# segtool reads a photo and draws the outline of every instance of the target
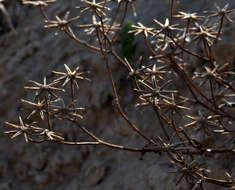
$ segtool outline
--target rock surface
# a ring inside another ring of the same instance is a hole
[[[43,29],[43,20],[38,9],[22,5],[18,2],[13,0],[5,0],[4,5],[8,11],[18,35],[14,34],[0,15],[0,125],[0,144],[0,190],[39,190],[62,189],[79,190],[145,190],[149,189],[156,190],[187,189],[184,183],[174,186],[178,176],[167,173],[173,169],[167,164],[165,156],[159,156],[155,154],[146,154],[142,160],[140,154],[112,150],[105,147],[86,147],[62,146],[50,143],[40,144],[26,144],[21,137],[11,140],[3,134],[5,121],[17,122],[22,104],[19,99],[30,97],[23,87],[29,79],[42,82],[44,76],[50,77],[52,70],[60,71],[64,69],[63,63],[72,66],[79,65],[82,70],[91,70],[91,83],[82,82],[80,87],[81,91],[79,97],[82,106],[87,106],[86,125],[103,138],[109,141],[132,146],[144,146],[144,141],[127,129],[125,123],[112,108],[110,98],[112,94],[109,82],[101,56],[85,48],[79,46],[60,32],[56,37],[54,31]],[[161,133],[157,128],[157,123],[151,112],[136,112],[134,106],[134,97],[130,91],[125,74],[125,69],[117,66],[112,67],[121,94],[128,94],[128,98],[124,98],[124,109],[132,120],[149,136],[155,136]],[[168,9],[168,1],[145,0],[135,2],[138,18],[130,14],[128,18],[134,22],[140,21],[150,26],[154,17],[163,21]],[[213,4],[211,0],[177,0],[176,9],[195,11],[211,8]],[[46,9],[51,17],[64,14],[67,10],[71,9],[74,15],[77,10],[72,8],[80,3],[76,0],[58,0],[57,4]],[[234,59],[234,52],[230,49],[235,47],[235,31],[232,25],[225,32],[225,42],[214,51],[222,53],[219,48],[224,49],[229,47],[230,51],[224,51],[224,55],[215,54],[221,58],[226,55],[230,61]],[[219,172],[223,169],[235,176],[235,163],[227,158],[219,161],[224,163],[225,168],[216,168],[215,162],[210,164]],[[218,0],[219,5],[230,3],[231,8],[235,8],[235,0],[224,0],[223,2]],[[222,188],[209,185],[207,189],[217,190]],[[79,137],[79,131],[74,129],[77,136]]]

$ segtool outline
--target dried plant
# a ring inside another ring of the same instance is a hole
[[[235,179],[231,177],[227,179],[218,179],[209,177],[211,172],[206,163],[199,162],[197,158],[201,157],[205,159],[207,155],[228,154],[235,155],[235,145],[219,144],[213,143],[209,145],[203,144],[203,137],[216,135],[216,138],[227,136],[228,141],[234,139],[235,129],[227,128],[228,122],[233,128],[235,123],[234,106],[235,89],[234,84],[234,69],[227,67],[228,63],[219,66],[216,59],[212,53],[212,47],[220,40],[224,21],[233,22],[229,15],[235,10],[228,10],[228,4],[221,8],[215,5],[216,11],[206,11],[200,16],[195,13],[187,13],[180,11],[174,15],[173,10],[174,0],[170,0],[170,18],[166,18],[164,24],[153,18],[153,26],[147,27],[141,23],[133,24],[129,33],[136,35],[142,35],[147,50],[151,55],[145,62],[139,54],[139,64],[133,64],[133,61],[119,55],[115,48],[115,40],[120,32],[128,12],[133,6],[134,1],[128,0],[105,0],[101,1],[91,0],[81,0],[83,6],[77,7],[80,11],[80,15],[69,18],[69,12],[62,18],[55,16],[56,20],[50,20],[44,8],[57,0],[39,1],[26,1],[22,3],[38,6],[46,22],[46,29],[55,29],[66,34],[79,45],[98,52],[103,56],[114,97],[113,104],[122,118],[126,121],[129,127],[147,142],[144,147],[129,147],[105,141],[81,124],[80,120],[84,119],[82,113],[85,108],[77,107],[77,95],[80,91],[79,84],[82,80],[89,81],[86,71],[81,71],[78,66],[73,70],[64,64],[66,72],[58,71],[52,71],[53,75],[59,77],[54,79],[48,84],[45,77],[43,84],[33,81],[28,81],[34,85],[25,87],[25,89],[36,92],[33,100],[21,100],[26,104],[30,106],[31,110],[24,120],[19,116],[20,125],[6,122],[6,126],[14,128],[4,133],[12,134],[11,139],[23,134],[25,142],[43,142],[48,141],[71,145],[94,145],[101,144],[108,147],[128,151],[139,152],[143,154],[150,152],[166,154],[176,170],[174,171],[179,177],[176,185],[185,179],[191,189],[203,189],[205,183],[210,183],[224,187],[231,187],[235,185]],[[132,122],[122,108],[110,63],[111,56],[115,58],[117,62],[129,71],[127,78],[132,81],[138,101],[137,106],[153,110],[157,117],[162,134],[157,137],[149,137]],[[71,141],[65,138],[57,126],[54,130],[51,124],[54,120],[65,120],[76,126],[89,137],[87,141]],[[197,68],[193,73],[189,73],[185,67],[187,65],[186,56],[189,61],[201,60],[204,64],[201,68]],[[73,31],[77,29],[83,29],[87,35],[93,34],[96,38],[92,43],[82,40],[79,35]],[[90,23],[74,26],[72,25],[78,18],[90,15]],[[183,91],[177,88],[177,80],[184,85]],[[69,92],[62,89],[70,83]],[[36,113],[40,116],[36,121],[32,121]],[[70,98],[69,102],[63,99],[66,95]],[[202,139],[195,138],[200,132]],[[198,47],[202,49],[201,55],[197,51]],[[42,120],[47,122],[42,124],[36,123]],[[217,19],[216,21],[210,22],[210,19]],[[111,11],[113,16],[109,17]]]
[[[14,27],[12,23],[11,18],[9,14],[4,5],[4,0],[0,0],[0,11],[2,12],[5,19],[9,27],[14,33],[16,36],[17,34],[17,32]]]

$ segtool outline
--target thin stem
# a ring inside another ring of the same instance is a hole
[[[210,88],[212,100],[214,104],[215,110],[217,107],[214,94],[213,85],[212,80],[213,79],[209,78]]]
[[[222,29],[224,20],[224,16],[222,16],[220,22],[218,33],[217,32],[216,38],[214,42],[214,44],[216,44],[221,34]]]
[[[128,8],[129,1],[126,1],[125,7],[123,13],[123,15],[120,22],[119,27],[121,28],[123,24],[126,17],[127,12]],[[114,35],[112,39],[112,43],[113,42],[117,39],[118,31],[114,34]]]
[[[170,19],[169,22],[171,26],[173,22],[173,12],[174,4],[174,0],[170,0]]]
[[[46,112],[47,118],[47,122],[48,128],[51,132],[52,130],[50,122],[50,117],[49,108],[47,96],[46,94],[45,98]]]
[[[86,42],[82,40],[81,40],[78,38],[66,28],[65,31],[66,35],[67,33],[69,37],[79,44],[84,46],[92,50],[100,52],[101,51],[100,48],[94,46],[89,44]]]
[[[111,84],[113,92],[115,104],[119,113],[132,129],[138,133],[139,135],[145,139],[150,143],[154,143],[154,141],[149,138],[142,133],[136,126],[134,123],[129,120],[129,119],[123,111],[120,105],[118,96],[116,88],[113,77],[112,73],[107,56],[107,55],[105,51],[103,51],[101,40],[99,34],[99,32],[97,32],[97,34],[98,40],[101,45],[100,46],[101,52],[103,55],[106,66],[106,67]],[[106,42],[107,40],[107,39],[105,35],[104,36]],[[101,20],[103,19],[101,18],[100,18]]]
[[[158,118],[160,125],[161,128],[164,134],[168,141],[170,141],[170,138],[166,130],[162,121],[162,116],[160,115],[158,110],[156,106],[153,106],[153,108]]]

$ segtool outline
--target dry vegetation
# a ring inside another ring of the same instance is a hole
[[[219,64],[212,50],[217,43],[221,40],[221,36],[225,22],[233,22],[229,15],[235,10],[230,10],[228,4],[221,8],[215,5],[215,10],[201,13],[178,12],[174,13],[174,0],[169,1],[169,16],[163,23],[152,17],[154,25],[148,27],[139,22],[132,25],[128,34],[139,35],[146,47],[146,51],[151,55],[148,60],[143,60],[141,56],[137,55],[136,61],[124,57],[116,50],[115,45],[121,30],[126,22],[125,18],[129,10],[135,14],[134,0],[104,0],[100,1],[81,0],[83,6],[77,7],[80,14],[72,17],[68,11],[63,18],[56,15],[54,19],[48,17],[46,7],[56,2],[56,0],[38,1],[30,1],[24,0],[24,4],[38,6],[45,21],[45,28],[58,30],[65,33],[68,37],[79,45],[84,47],[102,54],[104,62],[98,64],[105,64],[113,93],[113,106],[127,123],[130,128],[147,142],[144,147],[130,147],[105,141],[81,124],[83,117],[84,108],[78,107],[79,103],[78,95],[80,91],[85,90],[78,87],[81,80],[89,81],[89,71],[81,71],[79,67],[73,69],[65,65],[65,71],[52,71],[54,78],[44,78],[42,83],[31,81],[25,88],[35,96],[30,100],[21,100],[32,109],[29,112],[25,110],[19,118],[19,123],[5,122],[10,129],[4,132],[10,135],[11,139],[23,134],[25,142],[40,143],[47,141],[63,144],[80,146],[89,145],[102,145],[112,148],[127,151],[139,152],[145,154],[152,152],[160,155],[165,154],[169,157],[169,161],[175,168],[175,173],[179,178],[176,184],[185,179],[190,189],[204,189],[204,183],[210,183],[224,187],[234,187],[235,180],[230,174],[223,171],[227,176],[224,180],[212,177],[211,171],[206,162],[208,157],[215,159],[217,155],[233,156],[235,152],[234,142],[235,106],[234,68],[231,63],[225,61]],[[118,95],[110,63],[113,58],[130,72],[127,77],[134,85],[133,91],[139,100],[135,106],[145,109],[151,109],[156,113],[156,118],[163,135],[152,137],[147,136],[137,125],[130,120],[123,110],[119,101],[122,97]],[[88,138],[84,141],[67,139],[65,134],[56,126],[61,120],[67,121],[79,128]],[[96,39],[92,44],[79,38],[79,30],[84,30],[86,34]],[[77,26],[72,25],[82,17],[90,17],[90,23]],[[215,137],[222,140],[208,144],[204,143],[208,137]],[[178,82],[184,89],[179,88]]]

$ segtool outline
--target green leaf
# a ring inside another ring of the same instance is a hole
[[[128,33],[132,30],[133,30],[132,24],[131,22],[127,22],[123,27],[120,32],[119,37],[119,41],[121,45],[121,55],[122,57],[127,59],[128,61],[132,61],[135,56],[137,45],[137,43],[135,41],[135,35],[132,33]]]

